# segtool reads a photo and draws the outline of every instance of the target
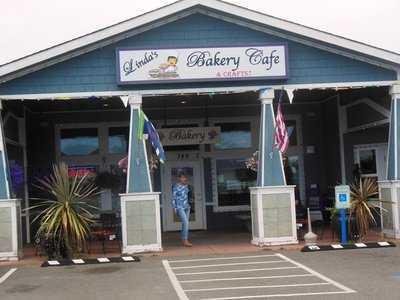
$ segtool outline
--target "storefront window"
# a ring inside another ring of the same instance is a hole
[[[6,137],[16,142],[19,142],[19,126],[18,119],[12,116],[9,116],[6,121],[4,125],[4,132]]]
[[[216,123],[215,126],[221,127],[221,131],[220,142],[215,145],[215,149],[221,150],[234,149],[244,149],[252,147],[251,130],[251,126],[250,122],[241,122],[239,123]]]
[[[359,152],[360,168],[361,174],[376,174],[377,172],[376,158],[376,154],[374,149],[370,149],[366,150],[360,150]]]
[[[249,187],[256,186],[256,173],[246,168],[245,159],[219,159],[216,161],[217,175],[218,203],[218,207],[225,206],[238,206],[249,205],[250,201]]]
[[[25,181],[24,173],[23,154],[23,147],[19,146],[8,143],[6,143],[9,166],[9,171],[11,182],[12,197],[18,198],[23,200],[25,196],[25,191],[24,187]]]
[[[99,143],[98,132],[97,128],[75,128],[71,129],[62,129],[60,133],[61,145],[60,143],[61,153],[63,156],[82,155],[88,155],[97,154],[99,151]]]
[[[298,139],[297,134],[296,121],[294,120],[286,120],[286,125],[289,136],[289,144],[290,146],[294,146],[298,145]]]
[[[128,148],[129,134],[129,128],[127,127],[111,127],[108,131],[108,151],[109,153],[118,154],[122,154],[127,153]]]
[[[299,157],[297,156],[290,156],[285,158],[284,163],[284,169],[286,181],[287,185],[295,185],[295,195],[296,199],[300,199],[300,193],[299,189],[300,185],[299,164]]]

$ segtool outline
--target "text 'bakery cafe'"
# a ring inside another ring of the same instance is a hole
[[[119,82],[122,84],[129,84],[133,82],[154,80],[177,79],[188,81],[211,80],[233,78],[239,77],[248,80],[255,79],[270,78],[281,79],[287,77],[286,58],[287,47],[283,44],[274,46],[244,47],[197,48],[183,49],[136,50],[128,49],[119,49],[116,54],[117,60],[121,66],[119,76]]]
[[[246,242],[259,246],[294,244],[303,236],[298,235],[299,207],[310,208],[312,220],[324,220],[334,198],[334,187],[339,184],[350,184],[357,178],[372,178],[378,182],[386,213],[380,218],[383,233],[394,238],[400,238],[398,197],[400,169],[399,117],[400,89],[399,77],[400,55],[395,53],[217,0],[182,0],[155,10],[0,66],[0,96],[2,109],[0,151],[0,258],[21,258],[23,246],[34,242],[41,225],[35,219],[41,208],[31,209],[44,194],[36,188],[38,178],[45,178],[54,173],[53,166],[65,163],[69,177],[91,177],[99,192],[93,200],[95,221],[112,224],[112,236],[119,244],[121,253],[162,251],[178,240],[182,222],[176,211],[175,187],[183,173],[188,195],[187,230],[194,231],[193,240],[238,233]]]

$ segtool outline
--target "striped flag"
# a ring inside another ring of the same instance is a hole
[[[281,103],[282,91],[281,93],[278,105],[275,124],[275,142],[274,146],[282,153],[285,153],[289,145],[289,137],[287,129],[285,123],[284,117],[282,113]]]
[[[139,131],[137,133],[138,139],[142,140],[144,137],[144,135],[146,135],[152,146],[161,163],[164,163],[166,158],[165,153],[158,134],[154,126],[141,109],[139,109],[139,122],[137,130]]]
[[[153,124],[149,121],[147,117],[140,108],[138,112],[139,114],[137,132],[137,136],[138,140],[143,140],[144,138],[148,138],[153,148],[161,163],[164,163],[166,159],[164,150],[162,145],[158,134]],[[128,157],[125,157],[118,162],[118,166],[125,171],[128,167]]]
[[[146,120],[144,124],[144,134],[147,134],[149,140],[157,156],[158,156],[161,163],[164,163],[166,159],[164,150],[162,145],[158,134],[153,124],[148,120]]]

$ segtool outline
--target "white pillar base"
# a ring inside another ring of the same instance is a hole
[[[159,198],[160,193],[147,192],[145,193],[137,193],[121,194],[121,211],[122,233],[122,252],[125,254],[131,254],[143,252],[157,252],[162,251],[161,236],[160,201]]]
[[[22,257],[22,246],[21,223],[21,207],[19,199],[0,199],[0,260],[17,260]]]
[[[381,212],[381,225],[382,231],[386,237],[400,239],[400,181],[396,180],[397,181],[382,181],[378,182],[379,188],[379,196],[382,201],[380,204],[383,209]]]
[[[250,188],[251,200],[252,230],[252,244],[262,247],[263,246],[298,244],[297,236],[296,219],[295,207],[294,186],[269,186],[267,187],[256,187]]]

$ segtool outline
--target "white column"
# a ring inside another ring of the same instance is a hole
[[[6,153],[6,143],[5,145],[3,122],[1,115],[2,106],[0,101],[0,260],[15,260],[22,256],[21,247],[22,249],[21,230],[21,208],[19,199],[10,199],[10,180],[7,156]]]
[[[378,182],[380,199],[384,201],[380,204],[383,208],[381,211],[382,229],[385,235],[393,238],[400,239],[400,167],[399,156],[400,152],[399,137],[400,131],[399,127],[400,123],[400,83],[395,83],[390,89],[391,101],[391,107],[390,122],[387,161],[387,177],[385,181]]]
[[[259,246],[291,244],[297,243],[296,219],[295,206],[294,186],[287,186],[286,183],[281,152],[274,147],[275,121],[273,106],[274,92],[273,88],[260,92],[261,111],[260,126],[259,163],[257,181],[257,187],[250,188],[252,225],[252,243]]]
[[[138,140],[139,113],[141,108],[142,96],[138,94],[130,95],[128,102],[131,110],[130,129],[127,178],[127,192],[120,195],[121,199],[122,242],[123,246],[122,252],[128,254],[141,252],[158,251],[162,251],[161,238],[161,228],[160,205],[159,193],[152,192],[152,188],[145,144],[145,140]]]

